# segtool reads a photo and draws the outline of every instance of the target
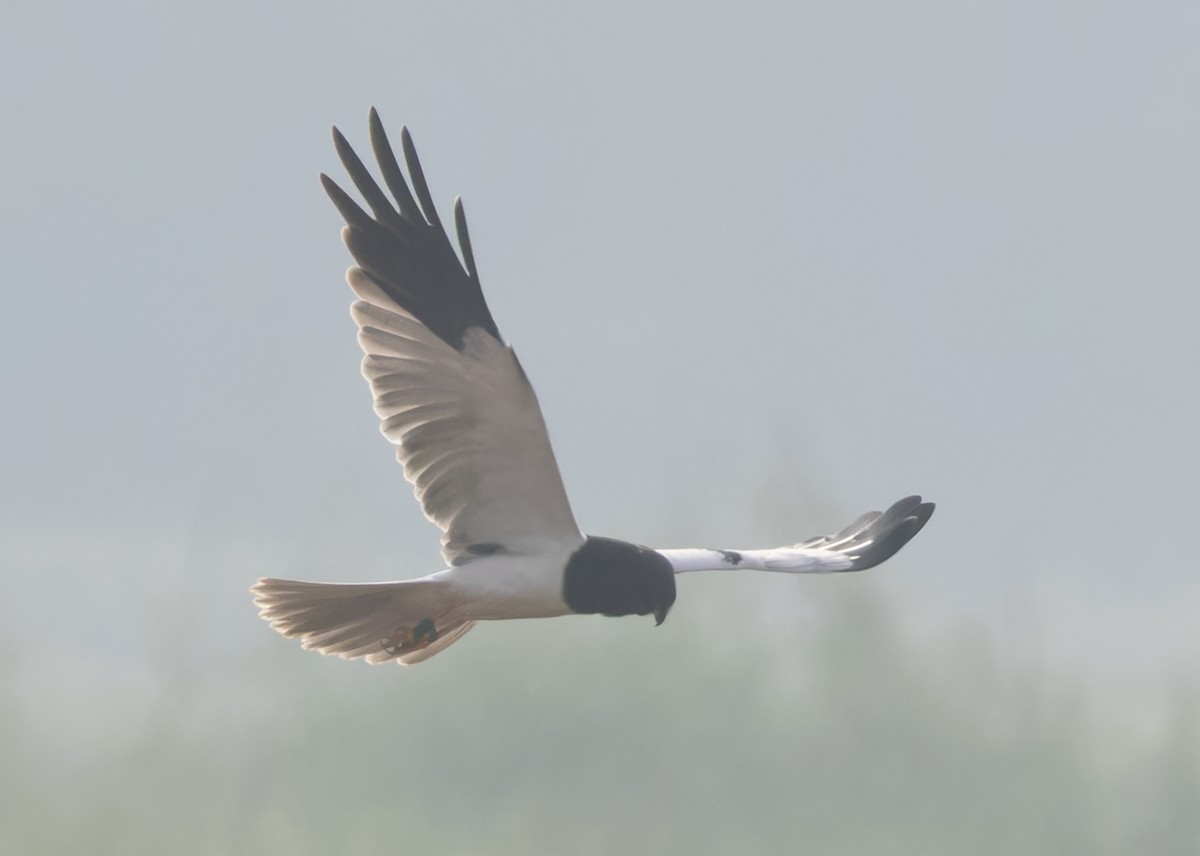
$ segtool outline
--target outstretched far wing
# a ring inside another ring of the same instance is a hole
[[[884,562],[896,553],[923,528],[933,514],[935,503],[923,501],[920,496],[909,496],[897,501],[884,512],[874,511],[864,514],[835,534],[814,537],[794,545],[768,549],[730,550],[693,548],[658,550],[671,564],[676,573],[715,570],[756,570],[789,573],[823,573],[862,571]]]
[[[481,555],[538,553],[551,549],[572,549],[585,541],[571,512],[536,396],[512,348],[503,343],[480,288],[460,199],[455,201],[455,222],[464,263],[459,261],[435,211],[408,129],[402,129],[401,142],[413,190],[403,175],[375,109],[370,110],[370,140],[385,183],[396,202],[390,201],[336,127],[332,133],[341,161],[373,214],[368,214],[330,178],[321,175],[323,186],[347,222],[342,235],[357,264],[346,275],[358,299],[351,307],[365,357],[361,368],[371,387],[384,436],[397,447],[397,455],[427,516],[443,530],[443,557],[454,566]]]

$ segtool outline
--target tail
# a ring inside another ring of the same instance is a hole
[[[394,660],[404,665],[422,662],[456,641],[474,625],[474,621],[446,620],[442,617],[448,605],[442,581],[423,579],[398,582],[354,584],[332,584],[261,578],[251,589],[261,617],[284,636],[301,639],[302,647],[348,659],[362,658],[373,664]]]

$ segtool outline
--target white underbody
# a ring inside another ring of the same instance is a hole
[[[563,599],[563,569],[571,552],[549,555],[498,555],[481,557],[427,576],[413,582],[427,581],[445,587],[446,617],[453,620],[496,620],[563,616],[572,612]]]

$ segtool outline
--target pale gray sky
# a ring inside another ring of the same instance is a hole
[[[980,623],[1004,646],[1026,645],[1112,689],[1198,666],[1200,582],[1194,548],[1200,349],[1199,7],[1192,3],[873,3],[724,5],[613,3],[587,10],[556,4],[22,4],[0,28],[5,180],[0,226],[5,275],[0,446],[0,556],[5,568],[0,616],[17,636],[51,633],[56,646],[109,652],[116,662],[143,657],[146,614],[182,602],[224,617],[200,623],[198,644],[252,658],[278,641],[257,624],[244,589],[261,573],[345,579],[416,575],[439,568],[436,531],[423,520],[378,430],[358,368],[338,217],[316,183],[319,170],[341,177],[328,126],[363,144],[370,104],[394,132],[409,124],[442,214],[463,195],[486,296],[538,389],[577,516],[587,531],[665,546],[777,544],[831,529],[861,511],[918,491],[940,505],[928,529],[866,584],[889,593],[915,625]],[[37,611],[53,606],[71,619],[49,629]],[[770,601],[782,592],[772,579],[746,582]]]

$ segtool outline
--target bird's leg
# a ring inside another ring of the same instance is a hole
[[[414,627],[413,634],[414,644],[420,647],[424,647],[433,642],[438,638],[438,634],[435,624],[434,619],[430,617],[426,617]]]
[[[402,625],[389,637],[381,642],[382,647],[388,654],[395,656],[424,648],[436,641],[439,636],[434,617],[426,617],[411,628]]]

